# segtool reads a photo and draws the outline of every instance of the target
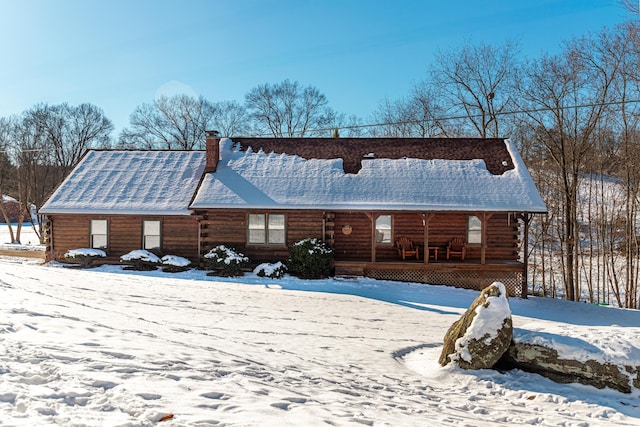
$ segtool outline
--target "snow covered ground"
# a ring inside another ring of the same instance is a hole
[[[21,240],[22,244],[15,244],[11,242],[8,226],[6,223],[0,223],[0,250],[13,250],[44,251],[45,249],[44,245],[39,245],[39,240],[30,223],[23,223],[21,234]],[[17,229],[17,224],[12,225],[15,234]]]
[[[250,275],[234,279],[211,278],[200,271],[172,274],[157,272],[135,273],[111,265],[89,270],[72,269],[22,258],[0,257],[0,424],[13,426],[58,425],[152,426],[169,413],[174,416],[159,425],[174,426],[235,425],[243,426],[332,425],[342,426],[541,425],[640,425],[640,393],[626,394],[574,384],[564,385],[524,372],[463,371],[450,365],[444,368],[437,364],[444,334],[478,293],[454,288],[361,279],[305,281],[288,277],[274,281]],[[510,299],[516,337],[524,340],[533,335],[554,344],[563,354],[633,365],[640,365],[640,312],[542,298]]]

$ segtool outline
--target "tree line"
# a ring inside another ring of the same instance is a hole
[[[225,136],[256,135],[280,137],[334,136],[411,137],[509,137],[515,141],[549,209],[549,214],[532,219],[529,251],[532,293],[598,303],[614,302],[621,307],[640,308],[638,283],[640,279],[638,197],[640,189],[640,40],[638,19],[564,42],[558,54],[545,53],[536,58],[521,58],[518,40],[508,40],[498,45],[468,42],[457,48],[437,52],[424,80],[415,84],[408,94],[398,99],[382,99],[368,120],[336,112],[319,89],[290,80],[257,86],[247,93],[243,104],[236,101],[212,102],[204,98],[181,95],[160,98],[137,107],[130,116],[129,126],[112,139],[113,125],[96,105],[38,105],[16,117],[0,118],[0,192],[40,206],[88,148],[202,149],[206,130],[215,129]]]

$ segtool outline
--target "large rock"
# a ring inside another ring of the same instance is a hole
[[[640,367],[624,366],[608,363],[603,363],[593,360],[581,361],[563,358],[559,357],[558,353],[555,349],[536,344],[526,343],[513,343],[500,361],[501,366],[511,368],[517,368],[525,371],[540,374],[558,383],[579,383],[593,386],[599,388],[609,387],[625,393],[630,393],[633,387],[640,389]]]
[[[454,360],[462,369],[485,369],[492,368],[509,348],[513,334],[511,312],[508,302],[505,286],[499,282],[495,282],[483,290],[459,320],[452,324],[444,338],[444,347],[438,362],[443,366]]]

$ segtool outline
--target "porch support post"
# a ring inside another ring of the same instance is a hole
[[[376,237],[375,222],[377,218],[378,215],[373,213],[365,213],[366,216],[370,219],[371,223],[371,262],[374,263],[376,262]]]
[[[429,260],[429,223],[435,214],[431,213],[423,213],[422,216],[424,235],[423,241],[424,245],[423,255],[424,257],[424,264],[428,264]]]
[[[524,267],[522,279],[521,290],[521,297],[525,299],[527,298],[528,288],[528,258],[529,250],[528,246],[529,234],[529,230],[530,222],[533,216],[532,214],[528,213],[524,213],[520,215],[523,220],[524,228],[523,256]]]
[[[487,213],[482,213],[481,218],[482,225],[481,228],[481,264],[486,264],[486,231],[487,225],[489,220],[493,214]]]

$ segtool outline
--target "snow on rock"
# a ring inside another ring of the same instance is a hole
[[[495,282],[482,291],[462,317],[451,326],[444,338],[444,347],[439,361],[443,366],[452,361],[456,362],[461,367],[467,369],[485,369],[493,367],[507,350],[511,342],[513,332],[511,314],[507,298],[507,293],[503,283]]]

